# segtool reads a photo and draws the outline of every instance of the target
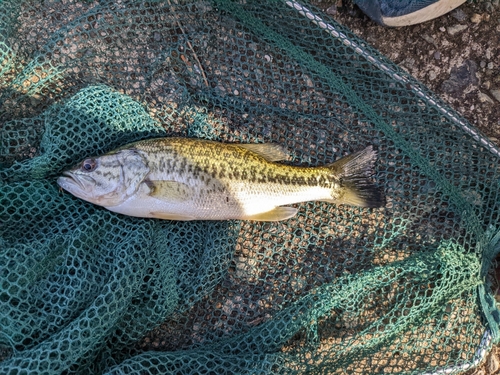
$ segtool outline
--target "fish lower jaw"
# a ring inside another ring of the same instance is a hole
[[[89,201],[88,196],[82,188],[81,184],[77,183],[77,182],[74,178],[70,177],[59,177],[57,180],[57,184],[63,189],[68,192],[77,197],[84,200]]]

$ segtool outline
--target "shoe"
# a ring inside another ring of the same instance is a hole
[[[438,17],[454,9],[464,3],[467,0],[354,0],[355,4],[368,16],[373,20],[381,25],[394,27],[411,25],[427,21]]]

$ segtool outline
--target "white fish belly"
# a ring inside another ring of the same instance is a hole
[[[248,186],[244,186],[236,184],[231,190],[234,197],[238,204],[242,217],[251,216],[261,213],[267,212],[277,207],[296,203],[326,199],[331,198],[330,191],[327,189],[319,187],[305,187],[285,186],[278,184],[266,184],[261,187],[255,185],[253,189],[248,189]]]
[[[193,210],[189,209],[189,205],[176,203],[171,203],[148,196],[141,196],[135,195],[119,205],[112,207],[108,207],[109,210],[118,213],[130,216],[150,218],[161,218],[158,214],[168,214],[184,216],[190,220],[196,219],[193,216]]]
[[[117,206],[107,208],[114,212],[136,217],[161,218],[170,215],[177,216],[181,220],[217,220],[242,219],[272,210],[277,207],[301,202],[326,199],[330,198],[330,193],[328,189],[317,187],[298,187],[269,184],[257,184],[253,186],[243,183],[233,183],[223,191],[211,191],[203,190],[188,199],[180,201],[172,201],[156,198],[147,194],[146,188],[140,190],[126,201]]]

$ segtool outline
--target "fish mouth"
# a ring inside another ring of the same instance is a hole
[[[77,178],[70,172],[68,171],[64,171],[62,176],[58,178],[57,182],[61,187],[65,189],[67,185],[77,185],[80,189],[84,190],[84,187],[81,181]]]
[[[57,179],[57,182],[60,187],[66,190],[71,191],[71,187],[76,187],[82,190],[84,190],[84,188],[83,183],[70,172],[69,171],[65,171],[62,176]]]
[[[57,182],[60,187],[74,195],[79,197],[83,197],[87,195],[86,190],[87,192],[90,183],[91,185],[94,180],[87,176],[76,175],[69,171],[65,171],[62,176],[57,179]]]

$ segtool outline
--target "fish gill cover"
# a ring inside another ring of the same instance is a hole
[[[321,19],[309,5],[291,1],[81,1],[2,1],[0,9],[0,373],[101,374],[283,373],[380,373],[409,374],[458,372],[478,364],[492,344],[499,341],[499,314],[493,298],[489,271],[500,244],[500,192],[499,150],[468,123],[414,79],[325,15]],[[242,143],[278,142],[289,153],[288,164],[310,166],[326,164],[372,144],[379,154],[374,179],[382,187],[388,200],[385,208],[369,209],[320,202],[297,204],[298,216],[282,222],[222,221],[181,222],[141,219],[115,214],[60,191],[55,181],[62,172],[90,155],[99,155],[129,142],[160,136],[181,136]]]

